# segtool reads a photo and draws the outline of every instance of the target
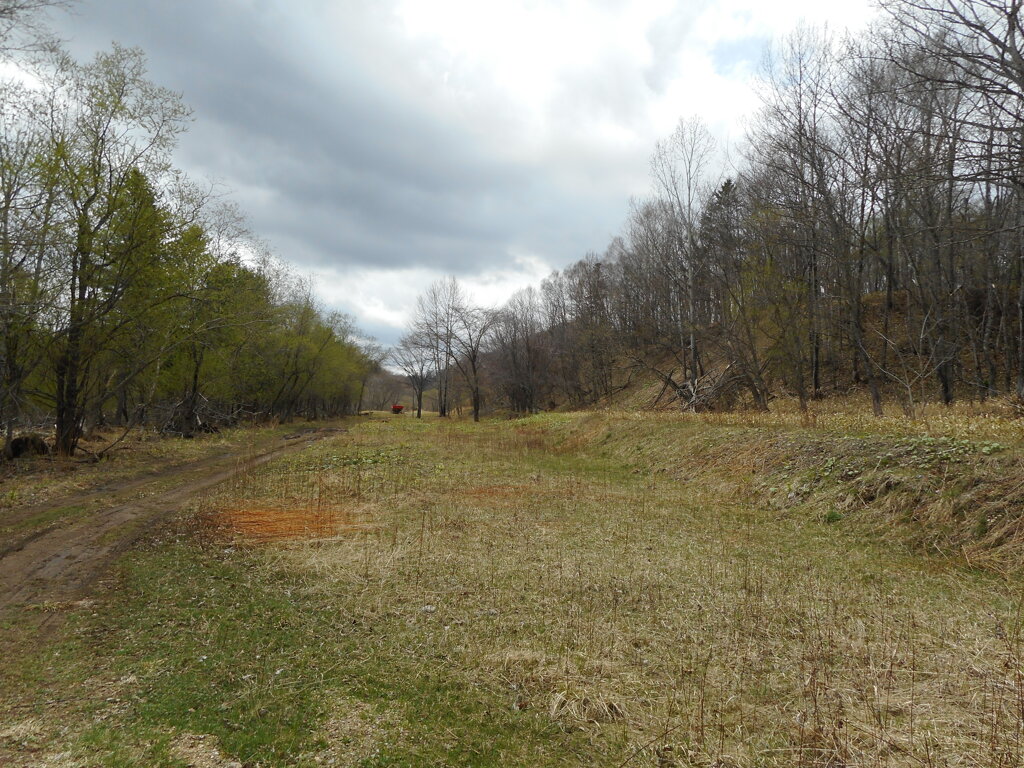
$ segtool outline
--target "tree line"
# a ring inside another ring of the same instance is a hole
[[[1020,0],[884,0],[883,17],[868,34],[841,40],[819,31],[803,28],[769,50],[761,83],[761,106],[741,147],[721,148],[700,119],[685,119],[652,153],[650,197],[635,201],[622,231],[601,254],[591,254],[492,311],[471,309],[452,287],[437,286],[425,296],[395,359],[411,381],[435,381],[442,413],[453,382],[459,382],[477,413],[484,387],[494,403],[522,413],[558,403],[583,405],[604,399],[641,374],[662,383],[659,400],[695,410],[747,405],[764,410],[780,392],[795,396],[803,407],[812,399],[856,388],[867,390],[878,416],[885,398],[894,398],[911,417],[921,399],[1024,397],[1024,34]]]
[[[359,343],[351,319],[320,307],[309,284],[286,269],[249,230],[237,208],[189,179],[171,163],[171,154],[191,115],[181,96],[150,81],[142,51],[115,46],[89,62],[80,63],[51,44],[12,45],[10,34],[30,12],[54,3],[43,0],[0,1],[0,30],[8,61],[20,49],[15,74],[0,82],[0,410],[7,456],[17,429],[46,422],[54,424],[56,452],[71,456],[86,431],[102,423],[129,428],[145,423],[185,435],[244,418],[323,416],[350,412],[358,406],[359,388],[376,361]]]

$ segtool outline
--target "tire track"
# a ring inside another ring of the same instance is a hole
[[[82,599],[117,559],[160,523],[177,513],[189,498],[228,480],[240,473],[345,430],[337,428],[322,428],[303,434],[254,456],[238,453],[200,461],[180,468],[176,474],[182,479],[174,487],[145,498],[118,503],[69,522],[65,522],[34,532],[0,553],[0,610],[26,605],[69,602]],[[130,481],[114,491],[140,487],[139,481]],[[40,625],[47,625],[57,613],[41,616]],[[154,483],[167,477],[162,473],[152,479]],[[57,502],[53,508],[65,505]]]

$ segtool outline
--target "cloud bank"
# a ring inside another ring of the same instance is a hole
[[[358,323],[387,343],[396,339],[418,292],[444,273],[457,275],[482,301],[499,302],[513,290],[604,246],[625,219],[630,197],[647,192],[649,156],[657,139],[669,133],[681,116],[701,115],[726,142],[742,137],[742,119],[757,107],[751,84],[766,42],[805,21],[841,28],[862,27],[872,14],[864,2],[827,10],[807,0],[772,3],[743,0],[678,2],[614,0],[488,3],[468,0],[343,0],[83,0],[72,15],[54,17],[54,25],[77,57],[89,57],[114,41],[146,50],[154,80],[182,92],[195,111],[195,124],[178,149],[178,164],[192,175],[222,182],[249,215],[254,229],[300,272],[313,274],[324,303],[355,315]]]

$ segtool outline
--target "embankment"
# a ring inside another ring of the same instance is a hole
[[[1008,573],[1024,570],[1024,454],[1019,446],[983,439],[931,435],[870,433],[844,434],[830,429],[726,424],[691,415],[599,412],[548,423],[556,446],[565,451],[593,451],[628,464],[633,470],[695,484],[776,515],[800,516],[812,523],[854,526],[869,534],[912,546],[938,556],[965,560],[968,565]]]

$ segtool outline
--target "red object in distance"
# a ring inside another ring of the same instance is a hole
[[[392,412],[395,414],[401,414],[404,408],[404,405],[393,404],[392,407]]]

